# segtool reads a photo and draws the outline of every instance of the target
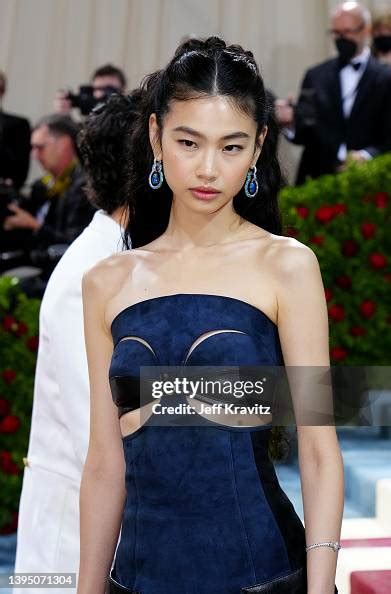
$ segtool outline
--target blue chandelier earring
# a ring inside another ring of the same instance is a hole
[[[244,188],[245,193],[248,198],[252,198],[256,196],[258,192],[259,187],[256,172],[257,174],[257,170],[256,166],[252,166],[248,171]]]
[[[162,165],[162,161],[155,159],[154,160],[151,171],[149,177],[149,184],[152,189],[155,190],[159,189],[162,185],[164,180]]]

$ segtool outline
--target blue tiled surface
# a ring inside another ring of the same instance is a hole
[[[16,547],[16,534],[11,534],[13,535],[0,536],[0,573],[9,573],[13,572],[14,568],[14,563]],[[11,594],[11,589],[5,588],[0,588],[0,594]]]
[[[14,569],[14,567],[13,565],[9,566],[5,566],[1,565],[0,568],[0,573],[12,573]],[[12,589],[8,588],[0,588],[0,594],[12,594]]]
[[[380,478],[391,478],[391,439],[385,439],[379,438],[379,428],[363,427],[356,429],[338,429],[338,436],[344,462],[345,478],[345,495],[344,518],[367,517],[375,517],[375,505],[376,483]],[[303,519],[303,510],[298,468],[297,463],[287,465],[281,464],[275,466],[281,486],[293,504],[298,515]]]
[[[0,536],[0,573],[12,573],[14,569],[14,563],[16,547],[16,534],[11,534],[13,535]],[[11,594],[11,589],[5,588],[0,588],[0,594]]]

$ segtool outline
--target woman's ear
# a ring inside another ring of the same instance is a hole
[[[156,113],[151,113],[149,120],[149,137],[155,160],[161,160],[162,156],[162,152],[160,140],[159,129],[157,122]]]
[[[256,164],[258,160],[262,150],[263,144],[267,135],[268,131],[268,129],[267,125],[265,125],[262,130],[262,131],[259,135],[257,141],[257,147],[254,153],[254,155],[252,163],[252,167]]]

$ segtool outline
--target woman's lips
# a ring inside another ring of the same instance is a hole
[[[190,191],[192,192],[193,196],[200,200],[202,200],[206,201],[214,199],[220,192],[217,190],[213,188],[207,188],[197,187],[195,188],[191,188]]]

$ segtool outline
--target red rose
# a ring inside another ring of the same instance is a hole
[[[347,209],[347,207],[345,204],[339,203],[334,205],[333,206],[334,214],[339,215],[337,214],[342,214],[346,213]]]
[[[325,290],[325,297],[327,302],[331,300],[333,296],[333,294],[331,290],[327,288]]]
[[[334,217],[336,213],[333,206],[329,206],[326,205],[319,207],[315,213],[315,217],[318,221],[322,223],[326,223],[332,220]]]
[[[352,278],[347,275],[341,275],[336,278],[336,283],[340,288],[345,289],[350,289],[352,285]]]
[[[329,306],[329,314],[330,318],[337,322],[343,320],[345,316],[345,311],[343,307],[337,304],[336,304]]]
[[[296,211],[299,217],[305,219],[303,218],[307,218],[310,212],[309,208],[301,205],[296,207]]]
[[[27,333],[28,331],[28,326],[24,323],[19,321],[16,332],[17,336],[21,336]]]
[[[14,317],[10,315],[5,315],[2,322],[3,327],[6,331],[11,332],[16,330],[17,328],[17,323]]]
[[[365,222],[361,224],[361,232],[364,238],[367,239],[374,237],[376,229],[376,225],[373,223],[369,222]]]
[[[0,469],[6,474],[15,475],[19,474],[19,469],[18,467],[12,459],[11,454],[11,453],[7,451],[4,451],[0,452]]]
[[[365,328],[358,326],[354,326],[350,329],[350,333],[351,335],[356,337],[365,335],[367,331]]]
[[[386,266],[387,260],[385,256],[383,254],[374,252],[376,253],[374,253],[370,254],[368,259],[370,263],[373,268],[378,269],[382,268]]]
[[[331,358],[334,360],[338,361],[345,359],[348,353],[347,350],[342,347],[338,346],[331,348],[330,353]]]
[[[360,306],[360,310],[361,314],[363,317],[368,319],[372,317],[376,309],[376,305],[373,301],[369,300],[366,300],[362,302]]]
[[[38,346],[39,342],[38,336],[34,336],[29,338],[26,340],[26,345],[28,349],[34,352],[35,352],[38,350]]]
[[[388,203],[388,196],[386,192],[379,192],[375,195],[374,199],[374,203],[377,208],[386,208]]]
[[[3,371],[2,376],[3,380],[8,384],[12,383],[15,379],[16,377],[16,373],[14,370],[10,369],[7,369]]]
[[[344,256],[351,257],[357,254],[359,247],[358,243],[354,240],[345,240],[342,245],[342,253]]]
[[[21,423],[19,418],[13,415],[6,415],[0,422],[0,433],[15,433],[19,428]]]
[[[322,246],[324,242],[324,236],[322,235],[314,235],[310,240],[310,242],[319,246]]]
[[[288,228],[287,228],[285,232],[286,236],[292,237],[296,237],[299,235],[299,231],[297,229],[290,227]]]
[[[10,405],[8,401],[4,398],[0,398],[0,417],[7,415],[10,409]]]

